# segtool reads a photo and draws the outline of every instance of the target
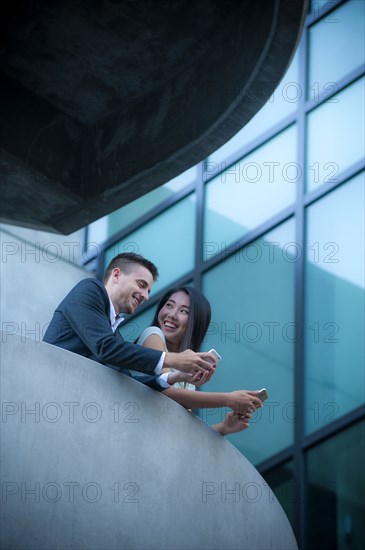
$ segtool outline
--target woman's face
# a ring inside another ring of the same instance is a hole
[[[179,291],[172,294],[160,311],[158,315],[158,319],[159,325],[166,339],[168,349],[171,351],[179,351],[182,342],[184,337],[189,315],[190,297],[183,291]]]

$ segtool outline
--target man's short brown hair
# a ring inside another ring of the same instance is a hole
[[[104,276],[104,284],[108,281],[113,270],[113,269],[118,268],[124,273],[129,273],[133,270],[133,266],[137,264],[141,265],[151,272],[154,281],[156,281],[158,277],[158,270],[156,266],[150,261],[145,258],[141,255],[134,253],[121,253],[114,257],[109,264],[105,271]]]

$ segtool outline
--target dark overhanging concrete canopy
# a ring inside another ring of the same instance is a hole
[[[1,222],[68,234],[115,210],[171,179],[203,159],[229,139],[248,122],[266,101],[284,74],[298,42],[306,9],[306,0],[155,0],[30,2],[19,0],[11,4],[12,13],[2,18],[0,58],[1,166]]]

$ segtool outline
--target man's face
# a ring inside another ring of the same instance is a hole
[[[153,283],[153,277],[150,271],[142,265],[134,264],[129,273],[124,273],[118,268],[114,269],[108,282],[107,288],[117,314],[122,313],[132,314],[138,306],[149,298],[149,294]]]

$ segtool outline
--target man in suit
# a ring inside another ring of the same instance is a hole
[[[167,374],[161,375],[162,366],[186,373],[187,376],[194,375],[198,372],[213,371],[216,364],[214,356],[208,353],[195,353],[190,350],[179,353],[166,353],[146,348],[124,341],[117,329],[122,320],[121,313],[131,314],[143,302],[147,300],[153,283],[158,278],[158,271],[154,264],[138,254],[124,253],[117,256],[112,260],[106,270],[103,284],[95,279],[84,279],[74,287],[56,309],[43,339],[46,342],[92,359],[130,375],[129,370],[139,371],[147,376],[137,379],[156,389],[170,388],[170,381]]]

